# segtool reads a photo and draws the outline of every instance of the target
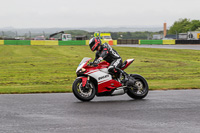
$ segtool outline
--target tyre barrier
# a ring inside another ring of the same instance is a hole
[[[176,44],[200,44],[200,40],[176,40]]]
[[[128,44],[132,45],[133,44],[148,45],[168,45],[183,44],[191,44],[196,45],[194,44],[198,45],[200,44],[200,40],[139,40],[123,39],[119,39],[118,41],[117,39],[118,45]]]
[[[50,40],[0,40],[0,45],[62,45],[60,46],[67,45],[89,45],[89,40],[74,40],[66,41]],[[117,40],[113,40],[107,41],[103,40],[102,43],[107,43],[111,45],[117,45]]]
[[[66,41],[50,40],[0,40],[0,45],[41,45],[39,46],[44,45],[86,45],[86,41],[84,40],[70,41]]]
[[[200,45],[200,40],[139,40],[125,39],[122,39],[118,40],[112,40],[108,41],[102,40],[102,43],[108,43],[110,45],[119,45],[128,44],[133,45],[131,44],[150,45],[167,45],[184,44],[182,45],[187,44]],[[0,45],[61,45],[59,46],[68,45],[89,45],[89,40],[73,40],[67,41],[49,40],[0,40]]]
[[[125,39],[119,39],[118,41],[117,39],[117,44],[120,44],[118,45],[123,44],[139,44],[139,40]]]

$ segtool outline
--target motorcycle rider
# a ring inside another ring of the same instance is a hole
[[[115,50],[108,44],[107,43],[101,44],[101,41],[99,37],[94,37],[90,39],[89,44],[90,48],[93,52],[97,50],[95,58],[93,62],[93,63],[97,64],[101,62],[103,60],[104,60],[109,63],[110,63],[110,66],[108,67],[108,71],[112,76],[116,73],[122,73],[124,75],[125,79],[125,81],[128,81],[128,76],[124,71],[120,69],[122,65],[122,59],[119,54],[118,54],[116,50]]]

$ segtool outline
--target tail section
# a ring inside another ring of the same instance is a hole
[[[125,61],[124,62],[121,68],[123,70],[127,68],[134,60],[135,59],[128,59]]]

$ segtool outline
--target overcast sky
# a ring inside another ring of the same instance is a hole
[[[168,26],[174,24],[172,23],[180,18],[184,18],[195,19],[200,20],[200,0],[96,0],[33,0],[0,0],[0,28],[6,27],[23,28],[38,28],[73,27],[103,27],[110,26],[114,27],[125,26],[162,26],[164,22],[167,22]]]

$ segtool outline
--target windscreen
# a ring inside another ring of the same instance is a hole
[[[85,62],[91,58],[88,57],[84,57],[80,63],[81,64],[85,63]]]

